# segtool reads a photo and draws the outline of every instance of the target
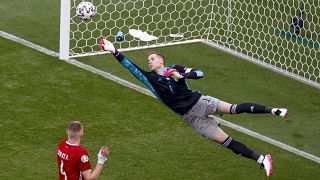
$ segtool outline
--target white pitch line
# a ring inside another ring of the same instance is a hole
[[[276,146],[293,153],[318,163],[320,163],[320,157],[310,154],[283,143],[255,132],[232,123],[224,120],[220,118],[216,117],[220,120],[222,124],[228,127],[241,132],[248,135],[269,143]],[[157,98],[147,89],[142,87],[122,79],[104,71],[95,68],[89,65],[80,62],[73,59],[68,60],[64,61],[68,63],[76,66],[96,74],[98,74],[108,79],[120,84],[133,89],[150,96]],[[55,57],[59,57],[59,53],[55,52],[43,47],[18,37],[2,31],[0,31],[0,36],[7,39],[17,42],[26,46],[44,53],[51,56]]]
[[[132,83],[118,77],[106,72],[95,68],[89,65],[85,64],[82,63],[73,59],[68,59],[70,60],[64,60],[67,62],[81,68],[89,71],[93,73],[98,74],[108,79],[120,84],[138,91],[145,94],[153,97],[156,98],[151,92],[151,91],[147,89]]]
[[[85,64],[82,63],[73,59],[68,59],[70,60],[64,60],[67,62],[81,68],[89,71],[93,73],[98,74],[108,79],[118,83],[136,90],[150,96],[156,97],[147,89],[142,87],[122,79],[118,77],[104,71],[95,68],[89,65]],[[50,50],[18,37],[2,31],[0,31],[0,36],[13,41],[17,42],[26,46],[44,53],[51,56],[55,57],[59,57],[59,53]]]

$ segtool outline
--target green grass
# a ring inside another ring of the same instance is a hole
[[[264,171],[260,170],[255,162],[235,155],[228,150],[200,136],[178,117],[157,100],[59,60],[0,37],[0,97],[0,137],[1,179],[56,179],[58,171],[55,150],[61,140],[65,138],[65,130],[69,122],[79,118],[85,126],[85,137],[82,143],[88,150],[94,167],[98,148],[107,143],[111,149],[111,155],[100,179],[235,179],[265,179]],[[157,49],[165,54],[169,64],[181,64],[201,69],[205,74],[205,79],[188,82],[192,88],[227,101],[236,103],[250,101],[273,106],[285,106],[289,108],[289,118],[284,121],[269,115],[254,115],[222,116],[227,120],[320,157],[320,125],[318,119],[320,115],[319,90],[201,44],[190,44]],[[0,30],[14,34],[55,51],[58,51],[59,33],[59,1],[37,0],[22,3],[16,0],[0,2],[0,8],[4,15],[0,20]],[[272,153],[274,160],[274,179],[319,179],[319,164],[231,129],[222,127],[228,134],[246,144],[255,151],[263,153]],[[80,61],[114,74],[125,79],[141,85],[134,77],[109,55],[80,58]],[[149,50],[123,53],[146,70],[146,54]],[[37,11],[32,10],[37,6]]]
[[[0,9],[2,13],[2,17],[0,19],[0,30],[16,35],[32,42],[35,42],[39,45],[50,48],[51,50],[58,51],[59,49],[59,39],[60,1],[44,0],[20,1],[22,0],[11,0],[9,1],[4,1],[0,2]]]
[[[0,174],[5,179],[14,179],[18,177],[25,179],[52,179],[57,177],[55,150],[59,142],[65,138],[65,128],[72,119],[81,119],[85,126],[86,135],[82,145],[89,150],[93,165],[96,160],[96,154],[99,147],[106,143],[111,147],[111,156],[100,179],[230,179],[236,176],[242,179],[249,179],[264,178],[264,172],[258,168],[255,162],[239,157],[218,145],[200,136],[182,121],[177,116],[154,99],[105,79],[99,76],[77,68],[55,58],[50,57],[7,40],[0,39],[1,46],[6,45],[1,51],[2,56],[1,61],[2,74],[1,82],[2,86],[1,93],[2,97],[1,132],[2,142],[0,148],[2,162],[0,166],[2,170]],[[280,179],[315,179],[319,178],[318,170],[319,164],[303,158],[228,128],[223,129],[237,139],[244,142],[250,147],[261,153],[272,153],[274,157],[274,177]],[[277,122],[277,125],[286,123],[269,117],[263,121]]]

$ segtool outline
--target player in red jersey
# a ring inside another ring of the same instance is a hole
[[[96,166],[94,170],[92,170],[89,157],[88,151],[81,147],[80,143],[84,135],[83,129],[83,125],[78,121],[73,121],[75,122],[70,123],[67,130],[68,140],[63,140],[60,144],[57,149],[57,154],[59,174],[59,180],[73,180],[86,179],[86,180],[98,178],[101,172],[105,162],[109,154],[109,150],[107,146],[103,146],[100,150],[98,154],[98,161]]]

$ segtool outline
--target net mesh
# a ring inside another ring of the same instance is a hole
[[[71,0],[70,36],[70,57],[75,57],[81,55],[100,53],[99,41],[102,36],[115,43],[115,46],[121,49],[128,49],[136,47],[147,47],[153,45],[160,45],[197,39],[204,39],[257,60],[261,62],[300,76],[305,79],[320,84],[320,0],[295,0],[291,1],[283,0],[270,1],[266,0],[244,0],[240,1],[228,0],[201,0],[197,1],[183,0],[94,0],[90,1],[97,7],[97,14],[89,21],[80,20],[75,14],[76,7],[82,0]],[[130,29],[140,30],[158,38],[151,41],[143,41],[128,34]],[[125,34],[124,41],[116,41],[115,36],[119,30]],[[183,35],[183,37],[170,37],[170,34],[176,34]]]

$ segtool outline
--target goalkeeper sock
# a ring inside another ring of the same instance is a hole
[[[227,148],[233,151],[234,153],[250,159],[252,159],[258,162],[260,155],[258,155],[253,151],[248,148],[247,147],[247,146],[233,139],[229,136],[221,145],[222,145]]]
[[[244,103],[240,104],[233,104],[230,108],[230,114],[238,114],[246,112],[247,113],[255,113],[253,114],[260,113],[271,113],[271,108],[261,105],[253,103]]]
[[[257,161],[257,163],[262,164],[264,159],[264,156],[262,155],[260,155]]]

